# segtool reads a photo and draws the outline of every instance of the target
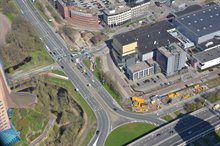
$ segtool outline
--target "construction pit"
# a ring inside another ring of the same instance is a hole
[[[189,99],[189,98],[202,92],[206,90],[207,88],[206,86],[202,86],[198,84],[197,85],[191,86],[176,92],[172,92],[167,94],[163,96],[159,96],[157,95],[150,97],[146,99],[141,97],[134,96],[130,99],[132,100],[131,109],[134,112],[150,112],[155,111],[165,106],[168,106],[172,104],[176,103],[180,101]]]

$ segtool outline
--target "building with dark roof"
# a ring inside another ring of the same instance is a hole
[[[136,46],[132,46],[134,47],[130,49],[132,50],[136,50],[139,56],[139,59],[142,61],[150,59],[152,59],[154,55],[154,50],[162,46],[167,46],[172,43],[176,42],[180,42],[166,31],[173,28],[173,26],[167,21],[163,21],[150,26],[146,26],[124,33],[117,35],[113,37],[113,47],[118,53],[119,51],[117,50],[120,50],[121,46],[125,46],[133,43],[136,42]]]
[[[216,4],[214,5],[207,6],[201,9],[197,8],[199,9],[196,11],[188,12],[184,14],[177,14],[178,17],[174,18],[174,19],[172,22],[175,26],[181,33],[187,37],[196,44],[199,44],[211,39],[215,36],[220,36],[220,6]]]

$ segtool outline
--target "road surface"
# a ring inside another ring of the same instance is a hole
[[[208,108],[204,108],[200,110],[195,112],[195,113],[179,119],[155,131],[135,141],[128,145],[129,146],[173,146],[185,144],[196,138],[198,138],[206,134],[205,132],[208,132],[213,131],[216,126],[220,125],[219,115],[218,117],[212,110],[211,112]]]

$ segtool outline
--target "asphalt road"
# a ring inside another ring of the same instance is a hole
[[[69,59],[66,57],[70,57],[70,54],[66,46],[63,41],[55,32],[41,17],[33,6],[29,0],[28,1],[22,0],[16,0],[17,5],[20,9],[22,15],[35,26],[37,31],[47,50],[53,58],[62,68],[65,73],[69,78],[76,88],[78,88],[80,93],[84,98],[89,105],[93,110],[96,116],[97,120],[97,129],[100,131],[99,134],[95,135],[90,144],[92,145],[95,140],[98,146],[99,145],[104,145],[105,140],[109,131],[110,124],[109,121],[108,117],[105,111],[103,110],[98,110],[96,109],[101,109],[101,107],[94,97],[92,97],[92,95],[87,88],[79,79],[70,65]],[[98,141],[96,141],[96,140],[98,137]]]
[[[20,9],[22,15],[35,26],[38,33],[48,52],[59,65],[63,70],[75,87],[78,88],[79,92],[94,112],[96,116],[97,120],[97,128],[100,132],[94,136],[89,145],[93,145],[94,143],[99,146],[104,145],[104,143],[110,130],[111,124],[107,112],[106,113],[107,108],[103,107],[97,100],[90,91],[84,82],[81,81],[79,76],[76,72],[77,67],[71,62],[70,57],[71,59],[70,53],[66,45],[62,39],[55,31],[52,27],[47,24],[39,14],[32,4],[29,0],[15,0],[17,4]],[[165,123],[163,120],[159,119],[155,113],[147,114],[146,115],[127,112],[120,108],[120,107],[112,97],[103,87],[99,81],[94,77],[92,73],[88,71],[88,77],[85,76],[87,80],[93,87],[109,108],[116,114],[120,116],[145,122],[152,123],[156,125],[160,125]],[[163,111],[163,113],[170,113],[169,109]],[[84,66],[83,64],[80,65]]]
[[[128,145],[129,146],[174,146],[182,144],[187,141],[189,141],[190,143],[191,138],[202,136],[203,136],[203,132],[214,130],[214,127],[220,124],[219,116],[215,115],[213,112],[206,108],[196,112],[195,113],[179,119],[155,131],[139,139]]]

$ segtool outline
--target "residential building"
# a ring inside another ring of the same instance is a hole
[[[9,87],[8,88],[7,83],[4,72],[2,65],[0,65],[0,101],[0,145],[6,146],[10,146],[16,144],[19,140],[20,142],[20,132],[16,131],[16,130],[12,124],[11,123],[9,119],[11,117],[11,113],[9,108],[8,106],[8,102],[9,94],[11,91]]]
[[[156,55],[156,60],[162,70],[163,73],[168,76],[175,74],[176,72],[180,70],[185,66],[186,58],[186,52],[179,47],[176,43],[174,43],[167,47],[162,47],[158,48]]]

